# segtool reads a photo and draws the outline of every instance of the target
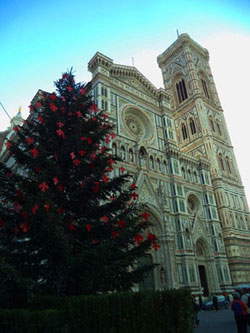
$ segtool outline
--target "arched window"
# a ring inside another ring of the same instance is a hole
[[[185,124],[182,124],[181,127],[183,140],[187,139],[187,130]]]
[[[157,167],[158,171],[161,171],[161,164],[159,159],[157,157]]]
[[[134,162],[134,154],[132,149],[129,149],[129,160],[130,162]]]
[[[220,129],[220,125],[217,121],[216,123],[218,132],[220,136],[222,135],[221,128]]]
[[[213,122],[212,118],[209,118],[210,127],[212,128],[213,132],[215,132],[214,122]]]
[[[209,94],[206,81],[203,79],[201,79],[201,80],[203,91],[206,97],[209,98]]]
[[[222,155],[220,154],[219,153],[218,159],[219,161],[220,167],[224,172],[225,169]]]
[[[190,124],[190,128],[191,132],[192,135],[196,133],[196,128],[193,118],[191,118],[189,124]]]
[[[198,177],[196,171],[194,171],[194,180],[197,184],[198,180]]]
[[[226,157],[226,164],[228,172],[231,173],[232,172],[231,169],[230,162],[228,157]]]
[[[187,171],[188,175],[188,179],[191,183],[192,182],[192,178],[191,171],[189,170]]]
[[[126,159],[126,153],[124,145],[123,147],[122,145],[120,150],[121,154],[121,159],[124,160]]]
[[[165,160],[163,163],[164,171],[167,175],[168,172],[167,163]]]
[[[153,169],[154,169],[154,160],[152,156],[151,155],[149,160],[150,164],[150,168]]]
[[[147,153],[144,147],[141,147],[139,151],[139,155],[140,165],[142,166],[146,166],[147,157]]]
[[[182,167],[181,170],[183,178],[186,179],[186,172],[184,167]]]
[[[183,102],[184,100],[188,98],[188,96],[185,83],[184,79],[179,80],[176,84],[176,89],[179,103]]]

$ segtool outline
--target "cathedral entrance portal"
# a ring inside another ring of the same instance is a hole
[[[203,265],[198,265],[199,277],[200,277],[201,287],[203,288],[203,292],[204,296],[208,296],[209,294],[207,279],[205,266]]]
[[[203,291],[203,295],[206,296],[210,295],[209,294],[209,286],[207,276],[207,270],[209,263],[207,255],[208,255],[206,246],[203,240],[201,239],[199,239],[196,243],[196,256],[198,272],[200,281],[200,285]]]

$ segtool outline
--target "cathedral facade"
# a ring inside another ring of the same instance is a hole
[[[109,57],[97,52],[87,65],[92,75],[93,96],[99,108],[104,109],[115,126],[117,136],[112,143],[112,151],[123,159],[121,164],[133,176],[138,188],[139,200],[146,205],[151,216],[152,229],[159,239],[160,249],[149,254],[145,259],[157,264],[156,269],[138,288],[155,289],[190,287],[194,293],[212,294],[231,290],[232,286],[250,282],[250,223],[248,206],[222,109],[209,65],[209,56],[208,51],[195,42],[186,34],[181,34],[173,44],[156,59],[163,75],[164,89],[158,89],[134,67],[116,64]],[[119,173],[119,168],[113,172]]]

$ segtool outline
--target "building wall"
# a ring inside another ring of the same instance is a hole
[[[233,284],[250,281],[246,267],[247,255],[243,249],[249,248],[249,237],[248,210],[241,181],[225,121],[208,62],[208,52],[196,43],[188,35],[183,34],[157,59],[163,75],[165,89],[157,89],[134,67],[115,64],[110,58],[98,53],[89,61],[89,69],[92,73],[93,93],[94,98],[99,107],[105,110],[115,125],[117,136],[112,145],[113,152],[120,156],[123,160],[114,173],[119,173],[119,166],[123,165],[132,176],[138,187],[139,200],[146,204],[151,214],[154,232],[159,236],[161,247],[159,251],[151,253],[153,261],[158,264],[154,274],[154,281],[151,285],[158,289],[188,286],[195,292],[213,293],[229,290]],[[233,221],[227,217],[238,213],[238,225],[233,228]],[[186,93],[181,86],[176,86],[183,79],[185,83]],[[221,155],[225,166],[224,171],[220,160]],[[211,128],[211,118],[215,127]],[[144,286],[150,286],[149,280]]]

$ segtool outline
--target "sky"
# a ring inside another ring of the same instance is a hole
[[[250,204],[250,175],[249,171],[250,159],[249,149],[250,137],[250,107],[247,98],[249,94],[250,62],[250,0],[181,0],[177,1],[161,0],[149,1],[141,0],[111,1],[95,0],[75,0],[71,1],[59,0],[47,1],[13,0],[11,1],[0,1],[0,62],[1,66],[0,81],[0,101],[12,118],[17,112],[19,107],[22,107],[22,115],[27,118],[30,101],[39,89],[50,91],[54,90],[53,82],[59,78],[63,72],[72,67],[78,81],[88,82],[91,78],[87,70],[87,63],[98,50],[113,59],[115,63],[132,65],[132,59],[136,67],[157,87],[163,87],[160,69],[155,58],[177,39],[176,29],[181,33],[187,33],[197,42],[208,49],[210,56],[210,64],[221,102],[248,200]],[[0,131],[5,129],[9,123],[8,117],[0,107]]]

